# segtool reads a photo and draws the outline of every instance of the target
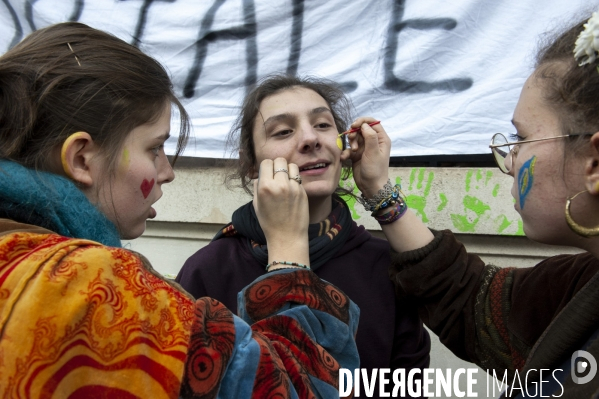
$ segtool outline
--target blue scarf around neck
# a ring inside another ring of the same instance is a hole
[[[43,227],[53,231],[63,236],[93,240],[108,246],[117,247],[121,246],[119,235],[114,224],[104,216],[70,180],[52,173],[32,170],[12,161],[0,159],[0,215],[20,222],[39,225],[36,221],[43,220]]]

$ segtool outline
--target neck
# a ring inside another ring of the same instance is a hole
[[[595,258],[599,259],[599,238],[593,237],[591,238],[586,238],[582,239],[580,244],[575,246],[581,249],[585,250],[591,253]]]
[[[326,219],[332,210],[332,196],[326,196],[328,197],[308,198],[309,206],[309,223],[311,224],[318,223]]]

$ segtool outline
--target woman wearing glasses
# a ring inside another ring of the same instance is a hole
[[[584,398],[598,395],[599,378],[594,378],[599,357],[599,245],[599,222],[599,57],[599,12],[588,21],[577,24],[546,45],[537,56],[536,68],[523,87],[512,121],[517,132],[511,144],[501,133],[494,136],[491,147],[501,170],[515,179],[511,191],[528,237],[542,243],[577,247],[588,252],[577,255],[563,255],[550,258],[531,268],[501,268],[485,264],[476,256],[468,254],[450,231],[429,231],[414,214],[405,211],[401,194],[395,198],[384,190],[366,196],[368,207],[376,217],[395,207],[398,220],[381,226],[395,252],[390,273],[398,294],[416,302],[423,320],[455,354],[503,377],[507,371],[510,393],[550,396]],[[381,128],[375,130],[362,127],[362,137],[350,136],[357,182],[379,170],[378,188],[387,177],[388,138]],[[358,120],[356,126],[368,120]]]

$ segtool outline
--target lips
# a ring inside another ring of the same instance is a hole
[[[300,171],[310,170],[323,168],[327,166],[326,163],[319,163],[314,165],[308,166],[306,166],[300,169]]]
[[[325,161],[321,160],[318,160],[318,161],[307,163],[300,166],[299,169],[300,172],[307,172],[316,171],[320,170],[325,169],[330,165],[330,162]]]

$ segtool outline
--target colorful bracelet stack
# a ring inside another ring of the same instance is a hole
[[[371,214],[381,225],[389,224],[399,219],[405,214],[407,207],[405,197],[401,191],[401,186],[397,184],[393,186],[389,179],[382,189],[378,191],[374,198],[368,199],[362,194],[358,200]],[[380,210],[389,210],[386,212],[380,214]]]
[[[388,212],[383,213],[382,215],[378,215],[374,216],[375,220],[379,221],[379,224],[384,225],[389,224],[397,220],[403,216],[407,210],[407,206],[404,201],[399,201],[392,205],[388,207]]]
[[[298,268],[309,269],[310,267],[306,265],[299,263],[295,262],[279,261],[274,261],[266,265],[266,269],[265,267],[266,272],[269,272],[271,267],[278,264],[279,265],[285,265],[290,267],[284,267],[286,268]]]

